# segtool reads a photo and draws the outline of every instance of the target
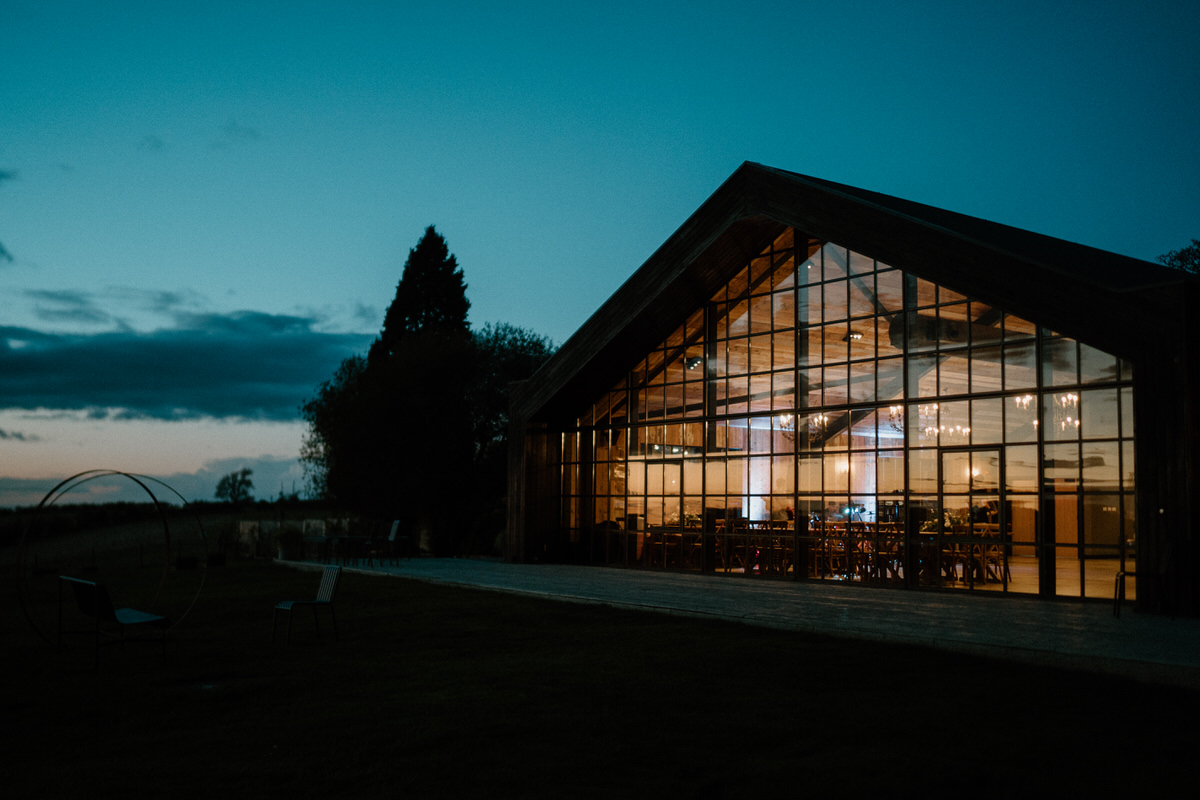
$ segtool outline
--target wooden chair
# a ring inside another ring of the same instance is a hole
[[[95,653],[94,665],[98,667],[102,628],[105,624],[117,626],[122,647],[125,641],[125,628],[137,625],[146,625],[159,628],[163,661],[166,657],[166,633],[171,621],[166,617],[129,608],[115,608],[106,587],[102,584],[66,576],[59,576],[58,644],[61,649],[64,630],[63,594],[66,587],[70,587],[80,614],[92,618],[94,624],[90,631],[94,633]]]
[[[336,616],[334,610],[334,595],[343,569],[339,566],[326,566],[323,571],[322,577],[315,600],[287,600],[277,603],[274,610],[272,640],[275,641],[279,614],[283,612],[288,614],[288,623],[287,644],[290,640],[292,621],[292,611],[296,608],[302,606],[312,606],[315,626],[319,637],[319,629],[318,608],[323,607],[329,608],[334,634],[334,640],[337,640]]]

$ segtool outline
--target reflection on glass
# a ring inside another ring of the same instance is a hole
[[[975,444],[998,444],[1004,442],[1004,402],[1002,398],[985,398],[971,401],[971,441]]]
[[[1006,391],[1029,389],[1035,389],[1037,382],[1036,345],[1032,342],[1005,345],[1004,350],[1004,387]]]
[[[942,471],[942,487],[943,493],[952,494],[965,494],[970,491],[972,474],[971,453],[963,451],[951,451],[943,454]]]
[[[938,467],[936,450],[918,450],[909,452],[909,470],[910,490],[916,492],[936,492],[938,488],[937,473]]]
[[[671,567],[672,553],[655,531],[663,525],[699,528],[707,518],[714,531],[740,517],[755,521],[802,521],[796,533],[808,533],[807,518],[834,501],[839,515],[852,504],[856,520],[941,527],[945,511],[1001,528],[1010,545],[990,562],[992,575],[966,582],[961,561],[956,586],[995,591],[1038,592],[1040,580],[1054,574],[1059,592],[1079,592],[1110,560],[1079,560],[1106,547],[1120,561],[1120,542],[1133,541],[1133,419],[1129,369],[1114,357],[901,270],[881,266],[865,255],[801,236],[794,252],[790,229],[739,268],[736,275],[646,354],[629,354],[638,359],[619,383],[577,412],[576,424],[562,432],[561,517],[572,542],[587,545],[594,561]],[[923,571],[912,579],[916,585],[946,585],[945,552],[924,569],[922,552],[900,566]],[[1054,539],[1059,570],[1047,572],[1033,547],[1039,529]],[[810,561],[792,560],[794,576],[830,579]],[[875,580],[842,564],[839,580]],[[794,259],[812,255],[796,272]],[[580,529],[596,525],[591,538]]]
[[[1030,445],[1010,446],[1005,449],[1005,475],[1006,491],[1015,493],[1034,492],[1038,491],[1038,478],[1037,447]]]
[[[1047,395],[1043,409],[1042,425],[1046,439],[1054,441],[1071,441],[1078,438],[1081,425],[1079,404],[1080,396],[1077,392],[1067,391]]]
[[[940,363],[938,383],[938,395],[945,396],[964,394],[968,393],[969,368],[968,351],[962,349],[943,353]]]
[[[1038,418],[1038,403],[1035,395],[1027,393],[1005,399],[1005,432],[1006,440],[1010,442],[1033,442],[1037,440]]]
[[[1084,439],[1115,438],[1119,435],[1119,415],[1118,393],[1116,389],[1094,389],[1080,391],[1080,433]]]
[[[1056,386],[1076,383],[1078,379],[1077,368],[1077,352],[1076,343],[1073,339],[1059,338],[1050,338],[1043,344],[1044,360],[1042,367],[1044,383],[1049,386]]]
[[[1081,383],[1109,382],[1117,380],[1119,374],[1117,362],[1115,357],[1081,342],[1079,346],[1079,357],[1080,379]]]
[[[1120,490],[1120,447],[1118,442],[1083,442],[1081,464],[1083,485],[1086,490],[1116,491]]]
[[[975,451],[971,453],[970,472],[970,483],[972,492],[996,492],[999,488],[999,451]]]

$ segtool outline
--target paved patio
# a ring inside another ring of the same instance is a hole
[[[1111,602],[1042,601],[1030,598],[970,595],[950,592],[921,592],[830,584],[781,582],[739,577],[563,565],[524,565],[492,560],[418,558],[391,565],[353,566],[347,568],[420,580],[569,601],[690,616],[717,618],[770,627],[889,642],[903,642],[1042,664],[1115,673],[1148,681],[1174,683],[1200,689],[1200,620],[1140,615],[1127,607],[1115,618]]]

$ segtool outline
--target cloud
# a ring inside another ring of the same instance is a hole
[[[116,321],[114,317],[102,309],[93,296],[89,293],[76,290],[28,290],[23,294],[34,301],[34,313],[39,320],[52,323],[69,323],[89,325],[108,325]]]
[[[224,149],[261,140],[263,136],[258,130],[242,125],[232,120],[221,129],[220,136],[212,142],[212,148],[217,149]]]
[[[154,135],[147,135],[138,143],[138,149],[145,152],[162,152],[166,147],[166,143],[161,137]]]
[[[324,333],[315,330],[317,318],[244,311],[224,314],[175,311],[175,326],[148,333],[122,329],[99,333],[50,333],[16,326],[0,327],[0,408],[82,410],[99,419],[191,419],[207,417],[283,421],[296,420],[298,407],[348,356],[364,352],[373,337],[364,334]],[[91,307],[85,297],[53,292],[63,312],[86,316]],[[170,296],[158,297],[165,308],[178,306]]]

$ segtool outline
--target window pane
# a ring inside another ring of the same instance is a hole
[[[959,350],[943,355],[939,368],[938,395],[943,396],[964,394],[968,392],[969,361],[965,350]]]
[[[874,449],[876,445],[876,415],[874,411],[857,410],[852,413],[851,442],[851,449]]]
[[[1004,346],[1004,388],[1008,391],[1036,388],[1037,383],[1036,358],[1036,348],[1033,342]]]
[[[818,493],[822,491],[822,458],[818,455],[813,456],[801,456],[797,462],[797,492],[803,492]]]
[[[772,407],[777,410],[796,408],[795,373],[791,370],[784,372],[777,372],[773,374]]]
[[[889,270],[876,274],[876,297],[884,312],[895,314],[903,309],[903,273],[899,270]]]
[[[1062,441],[1078,439],[1080,425],[1079,404],[1079,395],[1073,392],[1061,392],[1047,396],[1047,401],[1043,411],[1043,418],[1042,422],[1047,440]]]
[[[847,494],[849,490],[849,462],[847,453],[833,453],[824,455],[824,491],[842,494]]]
[[[1002,349],[998,347],[976,348],[971,351],[971,393],[984,393],[1001,391],[1003,387],[1002,378]]]
[[[875,452],[857,452],[850,455],[849,464],[851,493],[860,495],[875,493],[876,479]]]
[[[971,400],[971,441],[975,444],[990,444],[1004,442],[1004,419],[1003,400],[999,398]]]
[[[876,364],[877,398],[882,401],[901,399],[903,395],[903,370],[904,360],[900,358],[880,359]]]
[[[1082,478],[1085,491],[1120,491],[1120,460],[1119,443],[1115,442],[1087,442],[1082,445]]]
[[[884,450],[879,452],[877,462],[878,475],[877,480],[879,494],[885,494],[902,493],[904,488],[904,452],[900,450]]]
[[[825,284],[824,301],[824,317],[826,321],[835,321],[847,319],[849,310],[848,289],[848,282],[843,280]]]
[[[1124,491],[1131,491],[1135,489],[1134,447],[1132,441],[1128,440],[1124,440],[1121,444],[1122,460],[1122,483]]]
[[[798,389],[797,393],[798,407],[819,407],[821,403],[821,372],[819,368],[809,370],[803,369],[797,370]]]
[[[875,361],[865,361],[863,362],[855,362],[850,365],[850,385],[849,398],[851,402],[873,402],[875,398]]]
[[[876,314],[874,276],[869,274],[853,277],[850,282],[850,304],[849,315],[853,318]]]
[[[827,363],[847,361],[849,352],[850,328],[848,324],[843,322],[824,326],[823,346],[824,354],[823,362]]]
[[[1116,389],[1099,389],[1080,392],[1080,415],[1081,421],[1080,430],[1082,437],[1087,439],[1106,438],[1116,438],[1118,434],[1119,415],[1118,406],[1118,394]]]
[[[843,364],[832,367],[826,367],[823,371],[824,377],[823,384],[824,404],[828,406],[833,405],[841,405],[847,403],[849,398],[848,389],[848,365]]]
[[[847,274],[848,258],[846,248],[828,243],[822,248],[823,266],[823,280],[828,281],[835,280],[839,278],[845,278]]]
[[[968,400],[948,403],[939,403],[938,441],[941,446],[956,446],[968,444],[971,431],[969,411],[970,407]]]
[[[1077,363],[1076,342],[1071,339],[1055,339],[1046,339],[1044,346],[1043,379],[1046,385],[1068,385],[1077,383]]]
[[[927,403],[918,405],[914,403],[908,407],[908,416],[907,423],[909,446],[935,446],[938,441],[938,403]]]
[[[1065,489],[1073,491],[1079,480],[1079,465],[1078,446],[1074,444],[1046,444],[1045,451],[1044,478],[1047,484],[1053,486],[1055,490],[1060,491]]]
[[[910,450],[909,461],[910,492],[934,492],[938,491],[937,478],[937,458],[938,450]]]
[[[1005,421],[1006,441],[1011,442],[1033,442],[1037,440],[1038,418],[1038,405],[1036,396],[1028,393],[1007,399],[1005,403]]]
[[[917,280],[916,303],[918,308],[923,308],[935,305],[937,300],[937,294],[936,287],[932,282],[919,278]]]
[[[1119,376],[1117,361],[1115,357],[1080,342],[1080,356],[1079,363],[1082,383],[1106,382],[1116,380]]]
[[[1038,491],[1038,476],[1037,447],[1032,445],[1010,446],[1005,449],[1005,481],[1007,490],[1011,492],[1018,492],[1031,493]]]
[[[971,454],[966,451],[957,452],[952,451],[943,453],[942,476],[943,493],[965,494],[970,491],[971,479]]]
[[[910,391],[915,391],[918,397],[937,397],[937,365],[938,357],[934,355],[923,355],[908,358],[909,370],[909,383]]]

